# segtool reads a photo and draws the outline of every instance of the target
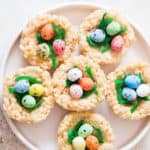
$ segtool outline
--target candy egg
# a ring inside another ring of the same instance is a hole
[[[103,42],[104,41],[106,36],[105,32],[101,29],[98,29],[91,31],[90,34],[91,39],[96,42]]]
[[[136,89],[141,83],[141,82],[140,78],[136,75],[128,75],[125,79],[124,81],[125,85],[129,88]]]
[[[118,35],[114,37],[111,42],[111,49],[115,52],[120,52],[123,48],[124,44],[124,40],[123,40],[122,36]]]
[[[71,85],[69,90],[70,92],[71,97],[76,98],[74,99],[78,99],[83,95],[83,91],[80,85],[76,84],[72,84],[74,85]]]
[[[118,33],[119,32],[121,27],[120,28],[120,24],[114,21],[109,24],[108,25],[106,29],[108,35],[112,36]]]
[[[84,138],[90,135],[91,133],[92,135],[93,129],[93,128],[90,124],[86,123],[84,124],[80,127],[78,131],[78,135]]]
[[[58,39],[54,41],[53,44],[53,48],[55,53],[59,56],[63,55],[64,54],[65,46],[65,42],[63,40],[59,39]]]
[[[22,105],[26,108],[33,108],[35,106],[36,102],[35,98],[29,95],[27,95],[23,97],[21,103],[22,101]]]
[[[84,77],[85,78],[81,78],[79,81],[80,86],[84,89],[82,90],[88,91],[92,89],[94,85],[94,84],[93,80],[90,78]]]
[[[55,33],[51,24],[47,24],[43,26],[40,32],[43,39],[46,40],[51,40],[55,35]]]
[[[28,90],[30,86],[29,81],[27,80],[19,80],[21,81],[17,81],[14,87],[16,92],[22,94],[22,93],[26,93]]]
[[[93,136],[94,135],[89,135],[86,139],[86,146],[88,149],[89,150],[98,150],[98,149],[100,145],[98,140],[97,137]]]
[[[37,53],[42,59],[47,60],[49,57],[50,56],[49,47],[46,43],[41,43],[43,44],[39,44],[37,47]]]
[[[82,71],[80,69],[76,68],[72,68],[72,70],[71,68],[67,74],[67,78],[71,81],[73,82],[76,81],[82,77]]]
[[[141,97],[146,97],[150,95],[150,86],[146,84],[142,84],[140,85],[139,85],[136,91],[138,96]]]
[[[31,85],[31,87],[29,89],[29,94],[33,96],[38,96],[39,97],[43,95],[44,91],[44,89],[42,85],[40,84],[35,84]]]
[[[73,145],[74,150],[85,150],[86,146],[86,145],[85,141],[83,137],[78,136],[74,138],[72,142],[72,147]]]
[[[122,94],[123,98],[129,101],[133,101],[136,100],[137,96],[135,91],[133,89],[127,88],[123,88]]]

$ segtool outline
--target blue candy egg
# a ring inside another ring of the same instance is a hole
[[[16,83],[14,87],[16,92],[21,94],[22,93],[26,93],[28,90],[30,86],[29,81],[27,80],[21,80],[17,82]]]
[[[123,98],[129,101],[133,101],[136,100],[137,96],[135,91],[133,89],[127,88],[123,88],[122,94]]]
[[[105,32],[101,29],[98,29],[91,31],[90,36],[93,41],[98,42],[103,42],[104,41],[106,36]]]
[[[141,82],[140,78],[136,75],[128,75],[125,79],[124,81],[126,86],[129,88],[136,89],[141,83]]]

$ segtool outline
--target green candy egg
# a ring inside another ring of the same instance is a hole
[[[21,101],[23,106],[26,108],[33,108],[35,106],[36,102],[35,98],[29,95],[25,95],[22,99],[22,101]]]
[[[84,138],[87,137],[87,136],[92,134],[93,130],[93,128],[90,124],[86,123],[84,124],[80,127],[78,131],[78,135]]]
[[[42,59],[47,60],[48,59],[50,55],[49,50],[49,46],[45,43],[41,43],[43,44],[39,44],[37,47],[37,53]]]
[[[74,138],[72,142],[72,147],[73,145],[74,150],[85,150],[86,146],[86,143],[83,137],[78,136]]]
[[[114,21],[109,24],[108,25],[106,29],[108,35],[112,36],[118,33],[120,30],[121,29],[120,24]]]

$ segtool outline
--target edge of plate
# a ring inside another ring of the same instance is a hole
[[[95,4],[91,2],[84,2],[78,1],[76,2],[66,2],[58,4],[54,4],[51,8],[45,11],[45,10],[37,14],[39,14],[44,12],[53,11],[57,9],[59,9],[63,7],[74,6],[92,7],[95,8],[104,8],[109,9],[109,7],[103,5],[97,4]],[[2,105],[2,101],[0,101],[0,107],[9,126],[18,139],[28,148],[32,149],[33,150],[38,150],[38,148],[32,144],[23,136],[12,122],[12,120],[7,117],[7,115],[3,109]],[[124,146],[120,148],[122,149],[120,150],[128,150],[134,147],[145,135],[149,130],[150,128],[150,120],[148,120],[147,123],[141,132],[137,135],[135,139]],[[9,55],[10,50],[11,50],[14,45],[16,41],[19,37],[21,32],[20,31],[17,35],[16,33],[16,37],[14,41],[11,45],[4,53],[3,51],[3,61],[0,68],[1,68],[0,80],[2,84],[3,82],[3,80],[4,68],[6,64],[7,59]],[[140,27],[134,24],[132,20],[127,17],[126,17],[129,21],[131,25],[133,25],[135,29],[136,29],[145,41],[150,48],[149,40],[145,34],[144,35]],[[2,93],[2,88],[1,86],[0,91]],[[2,94],[1,95],[2,98]]]

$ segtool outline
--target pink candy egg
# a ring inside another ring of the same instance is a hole
[[[123,36],[118,35],[114,37],[111,42],[111,49],[116,52],[120,52],[122,49],[124,45],[124,41],[122,37]]]
[[[69,89],[71,97],[77,99],[78,99],[83,95],[83,91],[80,85],[76,84],[74,84],[70,86],[70,91]]]
[[[63,55],[64,54],[65,46],[65,42],[63,40],[59,39],[58,39],[54,41],[53,44],[53,48],[55,53],[59,56]]]

